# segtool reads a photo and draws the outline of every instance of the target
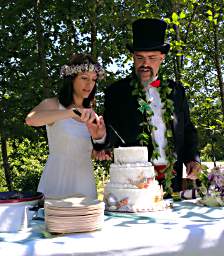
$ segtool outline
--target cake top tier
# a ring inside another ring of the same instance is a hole
[[[119,147],[114,149],[114,163],[136,163],[140,162],[143,163],[148,162],[148,152],[147,147],[139,146],[135,146],[133,147]]]

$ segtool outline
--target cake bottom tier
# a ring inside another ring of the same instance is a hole
[[[135,189],[117,188],[105,187],[104,198],[105,206],[105,210],[109,211],[128,212],[141,212],[156,211],[163,210],[167,208],[165,203],[163,199],[163,194],[162,190],[158,190],[153,193],[151,189]]]

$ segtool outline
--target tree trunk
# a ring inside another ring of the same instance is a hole
[[[92,8],[91,9],[90,16],[91,32],[91,54],[94,59],[97,59],[98,55],[97,52],[97,25],[96,23],[97,17],[96,18],[97,13],[97,9],[98,1],[94,1],[93,4]]]
[[[213,23],[213,30],[214,48],[214,60],[217,73],[217,77],[218,79],[220,92],[221,104],[223,119],[224,122],[224,86],[222,76],[221,66],[220,62],[221,58],[220,53],[218,42],[217,27],[217,25]]]
[[[11,191],[12,189],[12,183],[10,171],[10,166],[8,160],[7,145],[7,141],[5,137],[3,136],[1,136],[1,147],[3,163],[3,166],[5,177],[6,182],[8,190]]]
[[[178,53],[181,51],[177,49],[176,54],[174,61],[175,62],[174,64],[175,78],[177,82],[180,82],[181,78],[181,56],[178,56]],[[179,28],[178,26],[174,24],[173,27],[173,28],[175,31],[176,41],[178,41],[178,43],[181,39]],[[175,1],[173,3],[171,0],[172,8],[172,14],[173,12],[178,13],[179,9],[179,3]]]
[[[178,54],[180,51],[181,50],[177,50],[177,53],[175,57],[176,70],[175,68],[176,71],[175,74],[177,83],[178,82],[180,82],[181,78],[181,68],[182,70],[181,63],[181,56],[178,56]],[[181,40],[180,37],[179,27],[176,25],[174,25],[174,29],[176,33],[176,40],[179,41]]]
[[[34,17],[36,28],[36,35],[39,60],[40,68],[41,75],[43,84],[43,94],[44,98],[45,98],[49,97],[50,93],[49,92],[49,88],[50,88],[48,75],[46,62],[45,57],[45,49],[43,31],[44,31],[41,22],[41,18],[40,13],[41,15],[42,0],[37,0],[35,1],[34,10]]]
[[[194,16],[195,16],[198,5],[196,4],[194,4],[194,8],[189,21],[187,25],[187,28],[185,34],[181,36],[179,27],[178,25],[174,25],[173,27],[175,31],[176,38],[175,38],[177,42],[183,41],[185,44],[186,45],[187,43],[189,32],[192,25],[192,23]],[[175,57],[175,62],[174,66],[175,76],[177,81],[180,82],[180,81],[182,77],[182,71],[184,67],[184,54],[180,55],[178,55],[178,53],[183,53],[186,47],[185,45],[181,50],[177,50],[177,55]],[[172,10],[172,14],[174,12],[178,14],[179,14],[183,6],[180,5],[182,5],[180,1],[171,1]]]
[[[95,19],[92,19],[91,24],[91,54],[94,59],[97,59],[97,49],[96,45],[97,41],[97,30],[96,26]]]
[[[184,36],[183,43],[184,41],[185,45],[183,48],[183,52],[185,51],[188,38],[189,33],[192,25],[193,20],[197,10],[198,6],[197,2],[196,4],[194,4],[193,12],[192,12],[189,22],[187,26],[186,32]],[[184,55],[182,55],[181,58],[181,66],[183,69],[184,63]]]
[[[215,150],[213,139],[213,137],[211,142],[212,150],[212,156],[214,167],[216,167],[216,163]]]

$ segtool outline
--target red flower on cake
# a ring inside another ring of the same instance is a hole
[[[136,186],[136,187],[140,189],[147,188],[148,188],[148,187],[153,181],[153,179],[152,178],[148,178],[144,176],[143,172],[138,176],[138,180],[133,181],[132,179],[128,179],[129,183]]]
[[[123,206],[128,205],[128,198],[128,197],[121,200],[117,203],[117,207],[118,209],[122,207]]]

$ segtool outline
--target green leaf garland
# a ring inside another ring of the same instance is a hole
[[[165,178],[163,185],[164,185],[164,189],[167,193],[172,194],[172,190],[171,186],[173,177],[174,177],[173,168],[176,159],[174,155],[174,145],[173,136],[171,128],[171,124],[173,119],[173,113],[174,109],[173,102],[170,98],[170,93],[171,95],[172,90],[169,86],[168,81],[162,81],[160,87],[157,88],[159,92],[164,111],[163,116],[163,120],[166,126],[166,130],[165,135],[167,142],[165,149],[166,158],[168,163],[166,169],[162,172],[164,172]],[[148,142],[151,137],[152,131],[158,128],[152,125],[150,121],[152,116],[153,116],[153,112],[150,106],[150,102],[147,102],[146,97],[146,91],[144,87],[141,83],[138,78],[131,80],[131,85],[133,89],[132,91],[132,95],[137,97],[138,103],[139,105],[138,110],[145,116],[145,120],[139,125],[142,127],[142,133],[139,134],[138,137],[141,146],[147,146]],[[152,143],[154,149],[152,155],[152,160],[157,159],[160,155],[158,149],[158,145],[152,137]]]

